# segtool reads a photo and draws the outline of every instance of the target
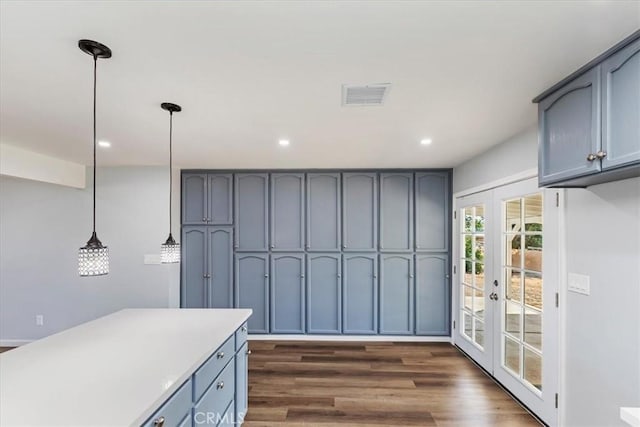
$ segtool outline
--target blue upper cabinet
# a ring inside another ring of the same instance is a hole
[[[377,202],[377,175],[373,173],[343,173],[343,251],[377,251],[377,213],[378,209]]]
[[[211,225],[231,225],[233,222],[232,207],[232,190],[233,180],[231,174],[210,174],[208,177],[208,200],[209,208],[208,223]]]
[[[340,174],[320,173],[307,174],[307,204],[308,208],[307,215],[307,251],[337,252],[341,250],[341,231]]]
[[[268,251],[268,227],[269,223],[268,206],[268,174],[235,174],[235,249],[239,251]]]
[[[602,147],[606,155],[602,160],[602,169],[605,170],[638,162],[640,161],[640,41],[639,39],[605,61],[602,65],[602,96],[603,100],[602,119]]]
[[[545,99],[539,104],[539,129],[541,141],[539,156],[540,173],[539,178],[539,184],[545,185],[570,178],[600,172],[600,164],[595,157],[591,158],[590,154],[597,153],[601,144],[600,137],[600,88],[599,68],[594,68]]]
[[[207,193],[208,185],[208,179],[206,174],[199,174],[189,173],[182,176],[182,224],[187,225],[206,225],[208,216],[208,197]]]
[[[413,239],[413,174],[409,173],[382,173],[380,179],[380,251],[412,251],[414,246]]]
[[[304,209],[305,200],[304,196],[305,188],[305,183],[304,174],[298,173],[284,173],[282,174],[271,174],[271,250],[276,251],[299,251],[304,250],[304,242],[305,238]]]
[[[423,172],[415,174],[415,245],[416,251],[447,252],[449,248],[449,202],[450,198],[449,181],[449,174],[445,172]]]
[[[304,254],[273,254],[271,260],[272,279],[271,284],[271,333],[303,333],[305,329],[304,323],[305,305],[305,281]]]
[[[539,149],[539,184],[543,186],[564,187],[582,187],[636,176],[640,176],[640,53],[640,30],[633,35],[533,100],[538,103]]]

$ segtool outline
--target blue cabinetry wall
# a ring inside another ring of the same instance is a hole
[[[182,307],[236,307],[254,309],[248,327],[250,333],[328,334],[449,335],[450,318],[450,281],[449,277],[451,221],[450,170],[386,170],[382,171],[275,171],[271,173],[263,171],[183,171],[182,224]]]

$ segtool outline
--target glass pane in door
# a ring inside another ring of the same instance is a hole
[[[484,287],[485,283],[484,271],[485,251],[485,213],[484,205],[477,205],[461,209],[460,239],[461,245],[464,249],[461,253],[461,258],[460,266],[464,266],[464,271],[461,275],[460,293],[462,300],[460,304],[461,309],[460,318],[463,325],[463,335],[477,346],[483,349],[484,343],[485,329],[484,325],[485,309]]]
[[[503,314],[501,323],[502,347],[502,364],[509,372],[531,388],[538,391],[542,391],[542,367],[543,359],[542,336],[542,320],[543,312],[542,299],[543,207],[542,193],[503,201],[504,226],[502,230],[503,254],[502,272],[505,282],[502,298],[504,302],[502,306]]]

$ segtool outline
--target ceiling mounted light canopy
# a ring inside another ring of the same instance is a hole
[[[98,58],[110,58],[112,54],[110,49],[106,46],[100,43],[90,40],[80,40],[78,43],[79,48],[84,52],[92,56],[94,61],[93,74],[93,231],[91,236],[86,245],[79,249],[78,260],[78,267],[80,276],[99,276],[109,274],[109,256],[108,247],[103,245],[97,236],[96,231],[96,154],[97,150],[96,131],[96,100],[97,62]]]
[[[182,111],[179,105],[171,103],[162,103],[161,108],[169,112],[170,116],[169,139],[169,175],[170,179],[169,192],[169,235],[166,241],[161,246],[161,263],[176,263],[180,262],[180,244],[176,242],[171,233],[172,225],[172,143],[172,127],[173,113]]]

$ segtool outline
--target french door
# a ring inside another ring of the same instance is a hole
[[[537,179],[532,179],[456,199],[456,292],[455,343],[545,422],[550,425],[557,425],[556,395],[558,386],[557,332],[558,318],[556,303],[558,277],[558,217],[555,191],[537,188]]]

